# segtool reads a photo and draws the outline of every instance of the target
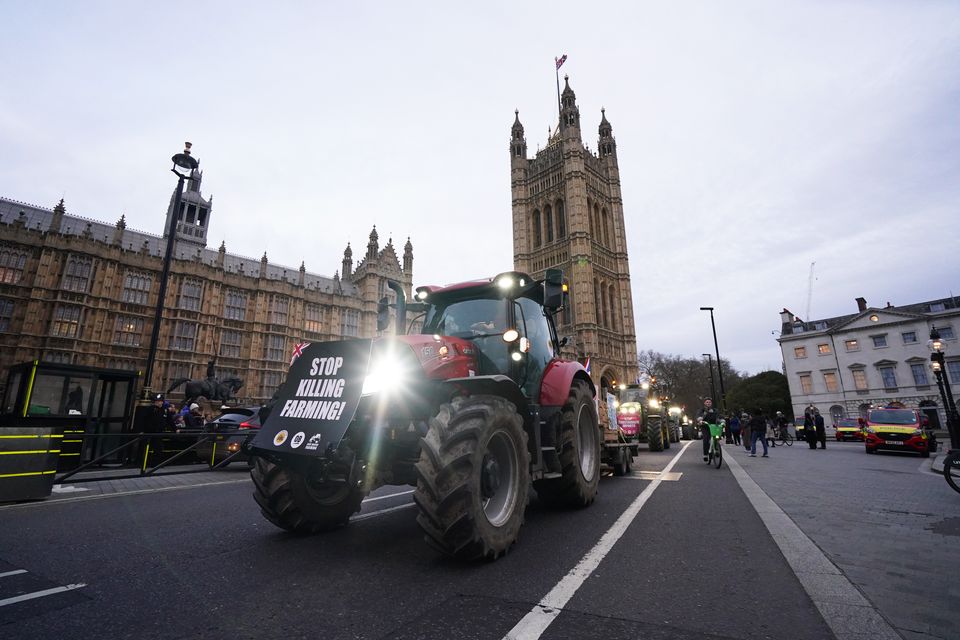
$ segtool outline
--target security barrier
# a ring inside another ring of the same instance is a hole
[[[50,495],[54,481],[63,438],[62,430],[52,427],[11,427],[0,429],[0,502],[39,499]]]

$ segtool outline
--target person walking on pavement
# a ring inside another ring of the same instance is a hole
[[[814,421],[816,437],[820,444],[821,449],[826,449],[826,436],[824,420],[818,409],[814,409]],[[814,448],[816,448],[816,444],[814,444]]]
[[[734,412],[728,422],[729,429],[733,439],[733,443],[737,445],[741,445],[741,425],[739,417]]]
[[[766,440],[766,419],[761,409],[757,411],[750,419],[751,442],[750,457],[756,457],[757,442],[759,439],[763,447],[763,457],[768,457],[768,448]]]
[[[742,439],[745,450],[750,451],[750,446],[751,433],[750,416],[746,412],[741,414],[741,419]]]
[[[816,449],[816,434],[812,410],[808,408],[804,414],[804,437],[807,442],[810,449]]]
[[[704,461],[708,460],[710,441],[710,432],[708,424],[719,424],[718,415],[716,411],[713,407],[713,402],[711,398],[706,398],[703,406],[698,413],[697,421],[701,429],[701,437],[703,444],[703,453]]]

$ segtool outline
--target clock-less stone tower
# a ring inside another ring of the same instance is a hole
[[[611,126],[602,109],[597,152],[590,151],[582,142],[580,116],[574,92],[565,76],[565,87],[561,95],[560,127],[548,137],[546,146],[531,159],[527,157],[527,146],[518,112],[512,128],[510,145],[514,263],[515,269],[542,279],[547,268],[561,268],[570,285],[569,304],[557,317],[560,334],[570,338],[564,352],[584,362],[589,358],[591,374],[598,387],[611,387],[616,383],[635,383],[638,376],[637,352],[624,219],[616,145]]]

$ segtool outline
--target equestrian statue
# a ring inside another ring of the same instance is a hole
[[[168,394],[178,387],[184,384],[185,403],[189,404],[195,401],[201,396],[213,402],[226,402],[231,399],[235,399],[235,394],[243,385],[243,381],[237,377],[230,377],[221,381],[216,379],[214,375],[215,360],[210,360],[208,364],[206,378],[202,380],[192,380],[188,378],[180,378],[173,381],[166,393]]]

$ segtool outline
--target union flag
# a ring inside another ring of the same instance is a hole
[[[556,69],[559,70],[559,68],[563,65],[567,58],[567,54],[565,54],[558,58],[555,58]]]
[[[297,359],[302,355],[304,349],[306,349],[311,343],[304,342],[295,344],[290,362],[291,367]]]

